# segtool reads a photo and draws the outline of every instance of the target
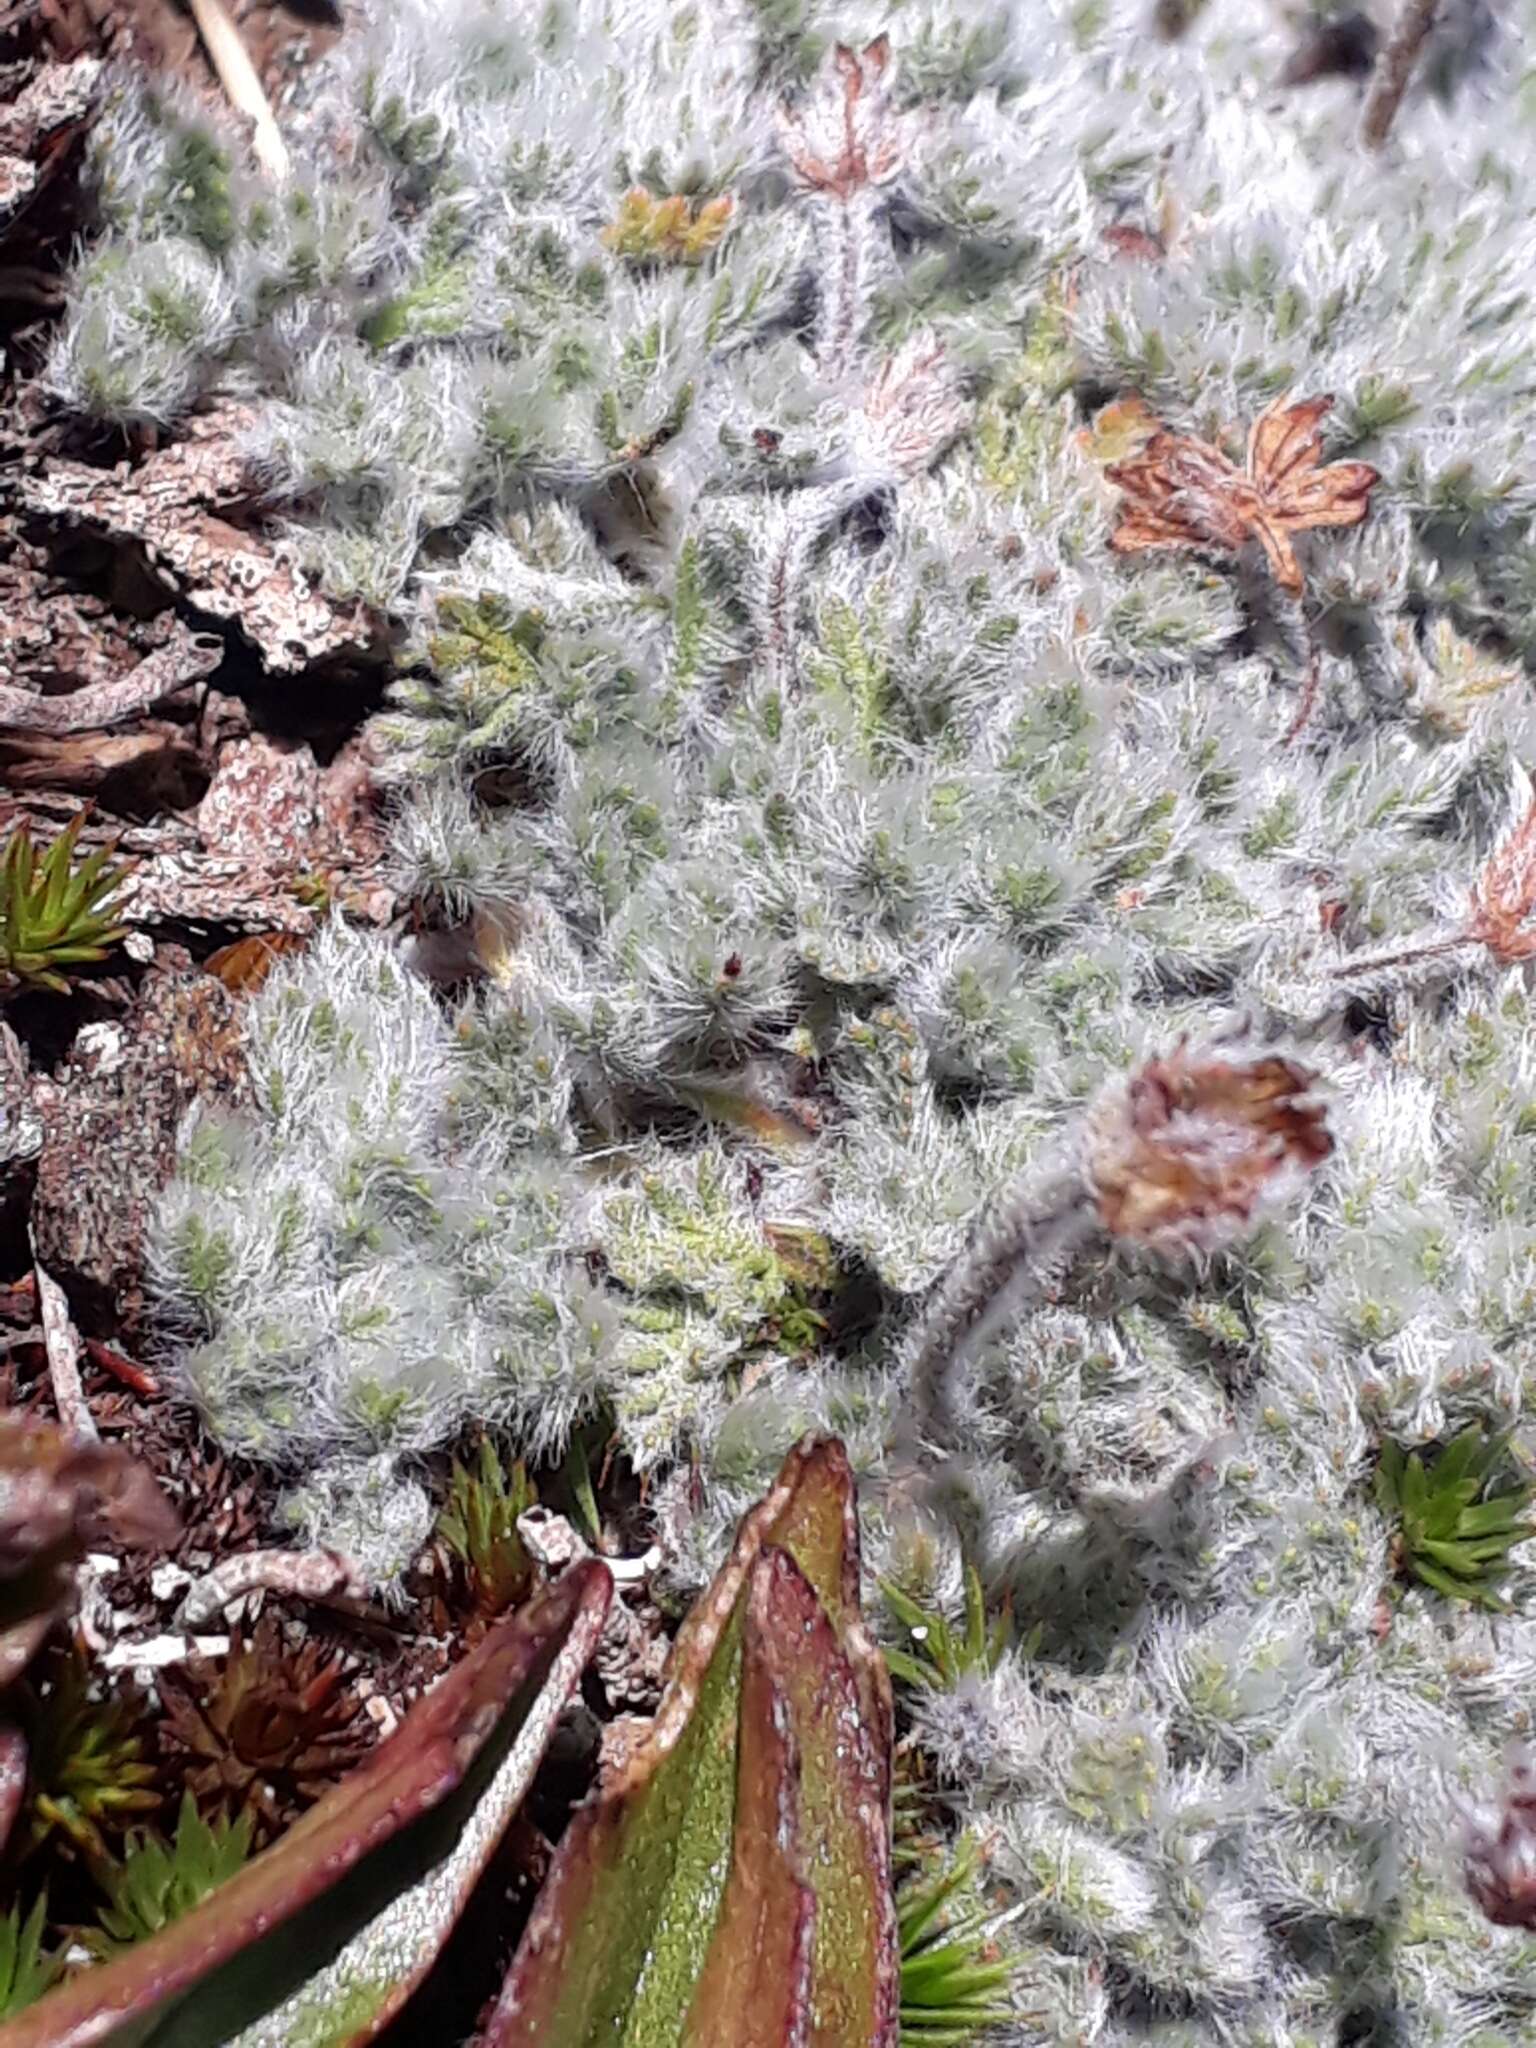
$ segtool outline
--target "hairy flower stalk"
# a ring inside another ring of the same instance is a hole
[[[1529,2029],[1527,1962],[1445,1878],[1443,1757],[1487,1780],[1528,1694],[1535,1584],[1507,1470],[1466,1501],[1459,1441],[1529,1470],[1536,1177],[1529,1008],[1536,649],[1536,255],[1527,226],[1536,126],[1517,11],[1444,0],[1377,154],[1335,52],[1292,63],[1296,24],[1262,0],[1224,0],[1165,43],[1138,6],[602,1],[365,0],[283,119],[291,172],[278,186],[205,107],[115,84],[89,146],[100,210],[45,367],[68,437],[19,482],[31,522],[147,552],[184,616],[236,630],[273,691],[402,649],[368,748],[385,782],[409,946],[336,918],[243,1001],[253,1108],[200,1112],[158,1213],[152,1281],[167,1398],[192,1401],[221,1447],[282,1477],[281,1523],[300,1552],[339,1551],[388,1600],[431,1535],[442,1454],[476,1424],[532,1473],[599,1432],[639,1484],[667,1580],[700,1587],[798,1434],[839,1435],[861,1480],[873,1569],[914,1612],[1014,1617],[998,1659],[926,1692],[911,1736],[964,1826],[983,1824],[1039,2048],[1389,2038],[1432,2044]],[[153,420],[156,451],[112,470],[63,459]]]
[[[794,178],[816,213],[820,256],[816,351],[819,368],[831,382],[842,378],[853,364],[866,324],[869,298],[888,261],[886,240],[879,219],[883,193],[902,168],[905,124],[893,101],[894,72],[889,37],[882,35],[857,52],[841,42],[834,47],[803,104],[782,106],[778,116],[779,135]]]
[[[1027,1183],[987,1218],[975,1243],[954,1267],[913,1332],[906,1364],[922,1437],[939,1448],[953,1448],[952,1390],[957,1372],[1024,1306],[1065,1292],[1069,1267],[1098,1239],[1168,1258],[1205,1258],[1237,1240],[1262,1209],[1285,1202],[1334,1149],[1321,1106],[1308,1094],[1315,1076],[1281,1056],[1237,1062],[1180,1047],[1166,1057],[1152,1059],[1103,1093],[1085,1119],[1080,1163],[1035,1186]]]

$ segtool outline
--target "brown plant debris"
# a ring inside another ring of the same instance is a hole
[[[1400,12],[1388,40],[1377,59],[1361,122],[1361,140],[1368,149],[1379,149],[1385,143],[1424,47],[1435,24],[1442,0],[1402,0]]]
[[[136,469],[124,464],[108,472],[54,455],[13,481],[14,496],[24,512],[139,548],[155,574],[193,610],[232,625],[251,643],[272,675],[290,675],[327,661],[374,658],[382,645],[382,622],[358,601],[333,601],[317,591],[277,544],[220,516],[220,511],[256,501],[257,490],[238,440],[244,416],[233,409],[202,422],[201,434],[148,458]]]
[[[129,1343],[142,1309],[142,1252],[149,1216],[173,1161],[178,1130],[189,1107],[200,1098],[241,1102],[248,1087],[239,1026],[232,999],[217,981],[206,975],[163,973],[149,976],[125,1023],[92,1026],[58,1072],[33,1081],[32,1100],[44,1128],[31,1218],[39,1257],[66,1289],[82,1332]]]
[[[34,1274],[52,1388],[60,1423],[71,1437],[84,1442],[99,1441],[99,1434],[87,1403],[80,1375],[81,1340],[70,1316],[66,1296],[39,1261],[34,1263]]]
[[[194,21],[179,0],[39,0],[44,29],[51,47],[62,57],[88,50],[138,62],[153,73],[174,73],[211,102],[216,85]],[[269,95],[279,97],[283,84],[319,56],[336,36],[342,11],[329,0],[234,0],[230,9]]]
[[[211,674],[223,660],[224,644],[213,635],[197,634],[176,621],[166,644],[145,657],[125,676],[88,685],[63,695],[42,695],[0,682],[0,727],[50,734],[77,733],[119,724],[152,704]]]
[[[1291,536],[1308,529],[1357,525],[1365,519],[1379,472],[1368,464],[1350,461],[1320,466],[1322,443],[1320,423],[1335,402],[1330,395],[1301,400],[1277,399],[1251,425],[1244,468],[1210,443],[1160,427],[1130,459],[1109,466],[1104,473],[1124,494],[1120,517],[1110,545],[1123,554],[1166,548],[1187,548],[1236,554],[1251,540],[1259,541],[1278,587],[1296,597],[1305,586]]]
[[[26,1666],[54,1615],[72,1599],[72,1567],[89,1546],[163,1548],[176,1540],[179,1521],[146,1466],[113,1446],[75,1441],[53,1426],[0,1415],[0,1690]]]
[[[1528,922],[1536,897],[1536,796],[1526,811],[1485,862],[1475,882],[1466,937],[1485,945],[1502,964],[1510,965],[1536,956],[1536,930]]]
[[[92,111],[103,66],[98,58],[83,56],[73,62],[45,65],[32,77],[15,100],[0,107],[0,227],[28,201],[34,200],[61,157],[61,147],[83,126]]]
[[[1171,1055],[1146,1061],[1095,1113],[1089,1135],[1088,1178],[1103,1225],[1116,1238],[1153,1249],[1200,1251],[1227,1241],[1261,1203],[1277,1197],[1329,1156],[1334,1148],[1322,1105],[1310,1095],[1313,1073],[1282,1056],[1239,1062],[1193,1053],[1181,1045]]]
[[[250,1802],[266,1832],[276,1832],[314,1801],[368,1751],[375,1730],[346,1678],[341,1657],[312,1641],[290,1648],[278,1618],[268,1611],[251,1632],[235,1636],[223,1664],[199,1656],[162,1674],[160,1682],[164,1716],[160,1735],[169,1753],[186,1757],[185,1786],[201,1801]]]

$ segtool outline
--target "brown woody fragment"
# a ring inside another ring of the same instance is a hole
[[[64,695],[41,695],[0,682],[0,727],[40,734],[59,735],[98,730],[117,724],[181,689],[212,674],[224,659],[224,643],[213,635],[199,634],[177,621],[165,645],[146,655],[125,677],[94,683]]]
[[[382,646],[383,622],[358,601],[333,601],[316,590],[280,546],[225,519],[214,509],[257,500],[257,489],[237,440],[240,415],[219,415],[224,437],[211,432],[151,457],[136,470],[123,465],[110,473],[52,455],[38,471],[15,478],[13,492],[22,510],[140,548],[155,574],[193,610],[232,625],[254,646],[272,675],[294,674],[326,661],[375,658]]]

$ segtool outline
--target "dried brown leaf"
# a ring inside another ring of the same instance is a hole
[[[1243,469],[1212,443],[1161,428],[1130,459],[1108,466],[1105,474],[1124,493],[1120,519],[1110,545],[1124,554],[1160,548],[1192,548],[1236,554],[1251,539],[1262,546],[1277,585],[1297,597],[1305,584],[1290,536],[1312,528],[1350,526],[1364,521],[1379,473],[1368,464],[1350,461],[1321,466],[1321,421],[1335,402],[1330,395],[1303,400],[1278,399],[1253,422]]]
[[[1467,936],[1486,945],[1502,964],[1512,964],[1536,956],[1536,930],[1527,923],[1536,900],[1536,796],[1529,807],[1486,861],[1474,885]]]

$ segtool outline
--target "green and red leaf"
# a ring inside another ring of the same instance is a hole
[[[520,1803],[559,1714],[595,1648],[611,1599],[612,1577],[600,1562],[573,1565],[547,1593],[497,1626],[410,1711],[396,1733],[273,1845],[184,1917],[114,1961],[77,1975],[1,2030],[3,2048],[253,2048],[347,2048],[375,2037],[431,1966],[506,1823]]]

